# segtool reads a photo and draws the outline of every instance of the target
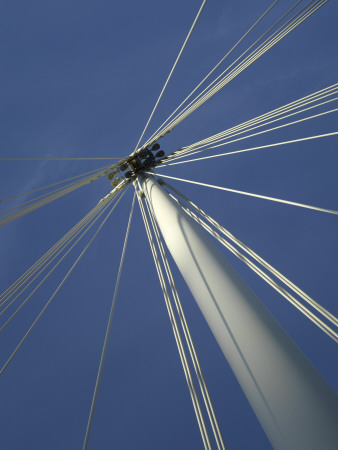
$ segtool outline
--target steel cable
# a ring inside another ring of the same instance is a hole
[[[92,423],[99,387],[104,363],[105,359],[109,336],[114,312],[115,308],[116,300],[118,290],[124,261],[127,244],[130,230],[130,227],[134,209],[136,192],[134,194],[133,199],[125,236],[117,278],[115,286],[113,298],[111,306],[102,350],[95,385],[88,419],[83,446],[83,450],[87,450]]]
[[[248,56],[226,75],[224,75],[245,53],[257,43],[274,27],[296,7],[302,0],[300,0],[280,19],[237,59],[220,75],[192,101],[169,123],[165,129],[161,131],[161,136],[162,135],[171,130],[206,101],[246,68],[254,62],[268,50],[277,43],[309,17],[329,0],[318,0],[315,2],[312,0],[304,7],[299,11],[253,51]],[[211,87],[218,78],[223,77],[215,86]],[[155,136],[154,140],[157,140],[159,136]]]
[[[46,269],[65,249],[95,217],[97,217],[102,209],[107,207],[106,203],[103,203],[97,206],[56,244],[55,248],[51,249],[40,260],[21,276],[1,297],[1,307],[8,302],[13,295],[20,289],[23,288],[15,298],[0,312],[0,317],[23,293]]]
[[[90,240],[86,245],[80,254],[63,279],[47,302],[25,334],[10,356],[2,367],[0,371],[0,375],[2,375],[4,371],[15,355],[29,335],[36,325],[54,298],[76,266],[86,251],[92,243],[108,219],[110,215],[116,206],[116,203],[103,220],[94,234]],[[118,199],[120,200],[122,196]]]
[[[338,215],[338,211],[336,210],[328,209],[291,201],[281,199],[252,193],[223,187],[185,179],[174,177],[169,176],[157,173],[158,176],[185,182],[198,185],[212,188],[225,191],[243,195],[262,199],[294,206],[327,213],[331,214]]]
[[[61,263],[70,252],[76,245],[85,235],[96,222],[99,218],[106,210],[114,199],[110,199],[107,203],[102,210],[93,221],[92,223],[88,225],[86,229],[84,230],[80,236],[67,251],[52,268],[47,274],[39,283],[34,289],[9,318],[0,328],[1,333],[5,328],[12,320],[32,296]],[[113,211],[125,193],[125,191],[123,191],[110,211],[105,220],[106,220]],[[87,246],[84,248],[86,249],[89,247]],[[97,233],[93,235],[95,237]],[[49,303],[45,304],[48,306]],[[91,243],[93,239],[89,242]],[[50,301],[53,299],[51,297]],[[0,373],[1,376],[1,370]]]
[[[221,433],[219,427],[213,405],[211,401],[206,383],[199,361],[196,351],[186,319],[179,295],[177,289],[170,267],[169,262],[164,247],[162,238],[158,228],[154,212],[148,200],[146,198],[146,203],[149,215],[160,252],[162,260],[171,289],[177,311],[179,316],[191,359],[193,363],[194,369],[197,377],[204,402],[208,415],[211,426],[213,431],[218,450],[225,450],[225,444]]]
[[[148,221],[140,195],[137,196],[151,249],[155,264],[165,301],[179,354],[189,390],[198,424],[205,449],[211,450],[211,445],[201,407],[198,398],[189,365],[184,348],[181,336],[179,331],[177,322],[171,303],[170,298],[162,269]]]
[[[195,214],[186,207],[179,203],[184,211],[223,245],[242,261],[285,298],[304,315],[336,342],[338,342],[338,333],[324,322],[315,314],[282,287],[274,280],[255,264],[247,258],[244,254],[239,251],[225,239],[223,238],[214,230]]]
[[[203,0],[198,12],[190,29],[186,38],[176,59],[167,79],[157,100],[148,120],[142,133],[139,139],[134,151],[136,151],[144,135],[153,116],[161,99],[166,88],[180,58],[195,26],[205,5],[206,1],[207,0]]]
[[[157,180],[162,184],[163,184],[176,194],[180,198],[190,206],[212,225],[221,233],[229,239],[270,272],[295,293],[315,309],[334,325],[338,328],[338,319],[296,285],[276,269],[269,263],[236,237],[230,232],[211,217],[170,184],[163,180]],[[168,194],[176,201],[179,201],[172,194]]]

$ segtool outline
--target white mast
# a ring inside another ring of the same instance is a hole
[[[338,446],[338,402],[335,393],[299,349],[197,224],[172,200],[164,189],[150,176],[143,175],[140,179],[143,190],[153,209],[160,228],[169,250],[222,350],[274,449],[279,450],[336,450]]]

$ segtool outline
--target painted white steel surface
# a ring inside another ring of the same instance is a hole
[[[160,228],[167,245],[175,261],[222,350],[274,449],[293,450],[338,450],[338,398],[330,387],[223,256],[205,233],[169,196],[166,192],[152,177],[144,176],[142,180],[142,186],[147,198],[151,202]]]

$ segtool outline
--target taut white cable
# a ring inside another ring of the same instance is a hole
[[[322,208],[300,203],[290,201],[272,197],[261,195],[233,189],[217,186],[199,182],[169,176],[157,173],[158,176],[194,184],[221,190],[239,194],[252,197],[263,199],[285,204],[322,212],[338,215],[338,211],[329,209]]]
[[[186,319],[182,305],[166,254],[161,236],[151,204],[146,200],[148,212],[152,225],[165,269],[166,273],[171,289],[177,311],[179,316],[189,352],[199,384],[209,419],[213,431],[217,446],[219,450],[225,450],[225,446],[222,435],[220,431],[213,405],[211,401],[206,383],[192,338]]]
[[[275,143],[238,150],[214,155],[210,155],[203,157],[185,160],[161,165],[163,167],[180,164],[199,161],[209,159],[225,156],[228,156],[241,153],[246,152],[262,149],[278,147],[283,145],[296,143],[301,142],[318,139],[328,137],[334,136],[338,135],[338,132],[331,132],[333,133],[328,133],[320,135],[311,136],[303,138]],[[208,149],[215,148],[226,144],[219,144],[214,146],[208,147]]]
[[[49,253],[47,251],[47,257],[43,259],[36,266],[34,265],[15,283],[8,289],[8,293],[2,301],[1,306],[7,303],[18,290],[23,288],[6,307],[1,311],[0,316],[2,316],[6,311],[47,268],[71,243],[81,232],[84,228],[88,227],[81,236],[63,257],[65,257],[69,252],[91,227],[107,208],[113,199],[111,199],[106,202],[102,203],[92,210],[92,212],[77,226],[60,241],[60,245],[57,245],[53,251]],[[62,257],[54,266],[48,274],[21,305],[25,304],[34,293],[52,273],[63,259]],[[88,226],[88,225],[92,220],[92,224]]]
[[[125,255],[127,245],[134,208],[136,192],[135,192],[133,197],[132,204],[126,231],[124,243],[122,251],[118,274],[111,306],[105,335],[104,342],[101,354],[99,366],[95,384],[94,391],[91,404],[89,416],[84,439],[83,450],[86,450],[88,445],[92,421],[95,408],[98,391],[102,374],[103,366],[105,358],[108,342],[115,307],[117,294],[119,286]]]
[[[220,65],[235,49],[244,39],[261,21],[268,13],[278,2],[280,0],[275,0],[272,4],[249,29],[237,42],[226,54],[213,68],[203,79],[193,90],[182,102],[173,112],[162,124],[148,140],[146,146],[150,144],[154,138],[164,126],[170,119],[186,102],[196,91],[211,75]]]
[[[223,245],[241,260],[286,299],[331,338],[336,342],[338,342],[338,333],[324,322],[314,313],[288,292],[254,263],[247,258],[244,254],[239,251],[225,239],[223,238],[214,230],[186,207],[180,204],[184,211],[220,242]]]
[[[92,182],[101,177],[109,171],[109,169],[105,169],[107,170],[100,171],[75,183],[71,183],[69,187],[60,188],[61,190],[57,189],[58,192],[34,203],[30,207],[29,205],[23,208],[19,212],[11,214],[3,218],[0,222],[0,226],[4,225],[30,212],[67,194],[83,186]],[[45,197],[45,195],[41,196]]]
[[[28,195],[57,185],[69,181],[73,180],[77,178],[91,174],[103,169],[107,169],[108,167],[109,166],[105,166],[91,171],[80,174],[73,177],[62,180],[33,190],[20,194],[14,196],[3,200],[0,200],[0,203],[4,203],[8,201],[16,199],[20,197]]]
[[[122,156],[120,157],[45,157],[47,158],[41,157],[34,157],[30,158],[20,157],[0,157],[0,161],[54,161],[75,160],[112,160],[117,159],[119,160],[123,158]]]
[[[49,305],[52,301],[78,263],[83,256],[86,251],[92,243],[103,226],[109,217],[113,210],[115,205],[114,205],[110,212],[109,212],[100,225],[93,236],[87,244],[67,273],[57,288],[47,302],[32,324],[10,356],[6,362],[3,366],[0,371],[0,375],[2,375],[4,371],[13,358],[24,342],[28,336],[34,328],[44,313]]]
[[[148,221],[141,198],[137,195],[147,234],[154,260],[160,283],[163,293],[166,305],[173,331],[179,354],[189,390],[198,424],[205,449],[211,450],[211,445],[201,408],[196,391],[191,372],[184,348],[174,312],[171,303],[166,283],[164,277],[161,265],[160,266],[158,255]]]
[[[176,156],[168,155],[169,160],[175,159],[175,160],[195,154],[200,153],[211,148],[215,148],[221,146],[226,145],[243,140],[283,128],[309,120],[333,113],[338,111],[338,108],[336,108],[326,111],[294,121],[283,124],[277,126],[235,139],[229,141],[230,138],[267,125],[274,122],[282,120],[293,115],[301,113],[310,109],[312,109],[334,101],[338,100],[338,97],[299,111],[297,111],[279,118],[248,128],[242,130],[236,133],[229,133],[223,137],[218,137],[214,139],[211,137],[205,140],[205,143],[200,145],[196,144],[186,147],[178,152],[173,152],[180,155]],[[212,146],[210,145],[216,143],[220,144]]]
[[[149,118],[143,131],[136,146],[134,151],[136,151],[145,133],[157,107],[161,99],[170,79],[179,60],[187,43],[194,28],[206,3],[206,0],[203,0],[199,10],[196,16],[187,36],[177,57],[171,70],[167,79],[157,100]]]
[[[162,183],[172,191],[196,211],[220,232],[234,243],[265,268],[269,271],[289,288],[298,295],[321,314],[335,326],[338,327],[338,319],[296,285],[250,248],[242,242],[200,208],[167,182],[161,179],[158,182]],[[176,201],[179,201],[172,194],[168,194]]]
[[[162,135],[171,130],[206,101],[221,89],[245,69],[249,66],[261,56],[309,17],[329,0],[319,0],[313,4],[313,0],[311,0],[303,9],[299,11],[287,22],[261,44],[253,51],[241,62],[227,74],[224,75],[229,69],[240,57],[225,70],[217,79],[223,76],[223,77],[216,85],[211,88],[212,83],[206,88],[179,113],[168,125],[162,132]],[[294,8],[293,6],[286,15]],[[202,95],[202,97],[198,100],[196,99]]]
[[[8,288],[0,296],[0,306],[8,300],[3,300],[8,296],[13,296],[13,290],[15,289],[14,293],[19,289],[24,282],[25,282],[42,266],[61,248],[71,239],[78,231],[80,229],[88,223],[92,218],[103,206],[103,201],[101,203],[95,206],[90,212],[73,227],[58,241],[41,257],[22,275]]]
[[[107,208],[113,200],[114,199],[108,200],[107,204],[94,220],[84,231],[80,236],[74,243],[67,251],[52,268],[48,273],[23,302],[4,324],[0,329],[0,332],[4,330],[4,329],[16,315],[32,296],[45,281],[54,271],[58,266],[75,246],[89,230],[95,223],[101,215],[105,212]],[[120,196],[115,203],[104,221],[101,225],[96,233],[90,242],[94,239],[98,232],[102,227],[106,220],[116,207],[126,191],[123,191]],[[88,248],[89,244],[84,251]],[[48,306],[49,303],[45,305]],[[1,376],[1,370],[0,373]]]
[[[1,295],[1,307],[3,307],[13,296],[19,289],[23,288],[10,303],[0,312],[0,316],[5,312],[41,274],[55,259],[78,235],[83,229],[99,212],[103,208],[103,204],[100,209],[94,209],[90,215],[73,230],[65,235],[54,248],[49,250],[39,261],[32,266],[14,283]]]

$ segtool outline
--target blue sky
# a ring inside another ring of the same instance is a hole
[[[0,5],[1,99],[0,156],[26,157],[123,157],[133,150],[201,2],[195,0],[163,2],[155,1],[29,1],[4,0]],[[81,450],[95,378],[132,198],[131,188],[0,380],[1,398],[1,422],[0,447],[7,450]],[[138,206],[134,215],[103,376],[94,419],[89,449],[199,449],[202,445]],[[168,153],[337,82],[337,2],[331,1],[228,85],[163,139],[163,147]],[[176,187],[337,316],[337,217],[177,182]],[[332,137],[286,147],[160,169],[166,174],[333,209],[337,209],[337,137]],[[233,1],[209,0],[149,128],[153,132],[199,81],[259,17],[271,2],[241,0]],[[111,189],[108,180],[102,179],[1,228],[1,292],[42,255]],[[172,266],[225,441],[230,449],[270,449],[271,447],[187,288]],[[338,390],[337,350],[333,342],[231,255],[226,256],[334,389]],[[0,162],[1,197],[5,198],[102,166],[102,161],[41,162]],[[73,251],[48,283],[31,300],[2,335],[0,346],[1,363],[5,361],[82,249],[84,243]],[[247,141],[249,147],[337,131],[337,113]],[[242,44],[242,51],[293,3],[283,0],[256,32]],[[245,147],[240,143],[228,146],[229,151]]]

